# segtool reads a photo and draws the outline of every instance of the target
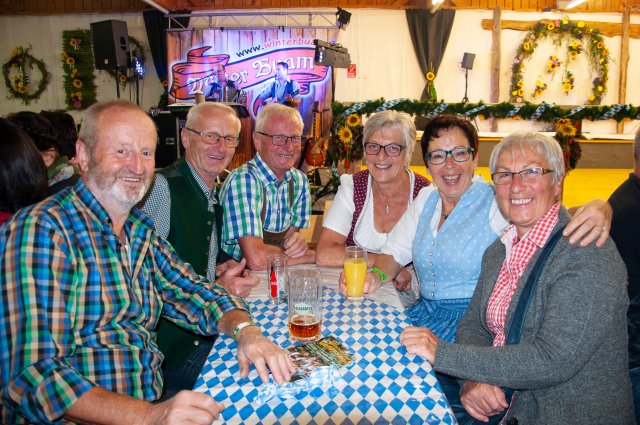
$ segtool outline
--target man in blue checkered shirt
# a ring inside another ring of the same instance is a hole
[[[244,257],[250,270],[266,269],[266,256],[275,253],[284,253],[289,259],[289,264],[314,263],[315,255],[298,231],[309,226],[311,208],[309,184],[305,174],[293,167],[301,154],[303,122],[298,110],[279,104],[271,104],[263,108],[257,118],[253,139],[257,152],[254,158],[236,169],[227,177],[220,193],[220,202],[224,208],[224,218],[221,238],[223,250],[238,261]]]
[[[0,423],[59,423],[66,421],[85,423],[211,423],[225,407],[206,395],[184,390],[169,400],[155,404],[162,390],[161,355],[156,344],[154,329],[161,315],[190,330],[202,334],[223,333],[237,339],[240,374],[246,377],[252,363],[264,382],[269,382],[269,372],[277,383],[288,381],[295,367],[285,352],[266,339],[251,320],[246,303],[195,272],[153,228],[153,224],[135,205],[149,188],[153,175],[157,132],[151,119],[136,105],[120,101],[94,105],[87,110],[77,144],[82,180],[46,200],[18,212],[0,228],[0,388]],[[240,267],[223,274],[224,279],[240,272]]]

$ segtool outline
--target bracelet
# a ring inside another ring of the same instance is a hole
[[[371,272],[373,272],[379,275],[381,279],[382,283],[384,283],[387,278],[386,274],[380,270],[376,267],[375,267],[371,269]]]
[[[233,331],[232,335],[233,339],[237,341],[237,339],[239,332],[243,329],[248,326],[256,326],[254,322],[252,321],[246,321],[238,324]]]

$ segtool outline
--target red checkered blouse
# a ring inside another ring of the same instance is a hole
[[[534,254],[545,244],[557,222],[560,204],[556,203],[549,210],[522,239],[518,239],[515,225],[509,225],[500,238],[506,249],[506,257],[500,271],[492,293],[489,299],[486,314],[487,324],[490,330],[494,335],[493,346],[503,346],[506,339],[506,333],[505,324],[507,311],[522,275]]]

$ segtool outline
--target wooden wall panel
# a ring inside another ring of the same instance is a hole
[[[214,0],[154,0],[168,10],[182,9],[218,11],[232,9],[242,9],[246,10],[270,8],[287,8],[291,7],[308,8],[331,8],[340,6],[346,9],[353,8],[414,9],[427,7],[431,0]],[[152,8],[141,0],[0,0],[0,15],[47,14],[73,13],[138,12]],[[497,5],[503,10],[541,11],[545,9],[555,10],[556,0],[445,0],[444,8],[461,9],[492,9]],[[640,0],[589,0],[571,12],[622,13],[625,4],[640,5]],[[640,9],[632,12],[639,13]]]

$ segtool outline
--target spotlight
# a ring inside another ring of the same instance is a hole
[[[315,52],[314,62],[316,65],[329,66],[340,68],[348,68],[350,64],[350,56],[347,49],[337,44],[315,39],[314,43],[316,47]]]
[[[351,18],[351,13],[339,7],[336,13],[337,21],[336,23],[339,28],[343,30],[346,30]]]

